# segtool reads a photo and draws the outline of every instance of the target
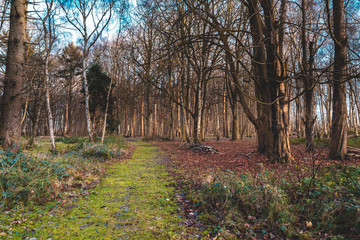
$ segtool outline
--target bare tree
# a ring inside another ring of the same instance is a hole
[[[104,0],[100,1],[94,0],[72,0],[68,1],[62,1],[61,6],[65,13],[68,21],[79,33],[82,37],[83,51],[82,55],[83,59],[82,64],[82,73],[85,97],[85,110],[89,140],[92,141],[93,139],[89,106],[89,98],[88,85],[86,76],[86,72],[88,67],[88,59],[90,50],[99,39],[111,22],[115,10],[114,8],[116,4],[120,4],[121,11],[125,6],[125,1],[111,0]]]
[[[39,19],[41,22],[41,31],[43,31],[44,51],[44,59],[45,63],[44,70],[44,82],[46,101],[47,116],[48,120],[49,128],[49,132],[52,150],[52,151],[56,152],[54,129],[53,116],[51,108],[50,93],[50,77],[49,68],[50,68],[49,64],[51,55],[55,42],[57,38],[56,33],[57,27],[55,23],[55,17],[58,13],[56,9],[57,8],[55,0],[46,0],[45,3],[46,7],[44,17],[39,13],[42,11],[36,11]]]
[[[76,85],[76,78],[80,73],[81,68],[82,64],[82,55],[80,47],[76,46],[72,43],[71,43],[64,47],[59,57],[60,65],[61,63],[62,68],[59,72],[60,76],[65,79],[64,82],[66,94],[65,103],[64,129],[63,134],[65,136],[72,132],[73,128],[72,129],[72,124],[73,116],[72,118],[73,96],[73,92]]]

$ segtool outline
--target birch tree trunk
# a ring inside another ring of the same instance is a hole
[[[83,58],[82,67],[83,67],[82,71],[83,85],[84,89],[85,105],[85,110],[86,118],[87,128],[89,139],[89,141],[93,141],[93,135],[92,130],[90,113],[89,104],[89,95],[87,79],[86,73],[87,67],[87,54],[86,47],[85,48],[84,46],[83,54]],[[87,46],[86,41],[85,41],[84,45]]]
[[[49,70],[48,72],[49,65],[49,61],[48,56],[49,58],[49,53],[45,53],[48,55],[45,58],[45,82],[46,100],[47,114],[48,120],[49,132],[51,144],[52,151],[55,152],[56,152],[55,138],[54,133],[53,118],[51,108],[50,98],[49,83]]]
[[[105,142],[104,141],[106,131],[107,119],[109,106],[109,102],[112,89],[113,78],[111,78],[111,79],[108,92],[107,95],[107,99],[105,111],[103,125],[102,132],[101,143]]]

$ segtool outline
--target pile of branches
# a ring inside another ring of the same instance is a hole
[[[188,150],[189,149],[195,153],[209,154],[213,154],[215,153],[220,154],[218,150],[211,146],[204,145],[200,144],[191,144],[188,146]]]

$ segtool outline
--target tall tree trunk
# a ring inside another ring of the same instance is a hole
[[[216,138],[219,142],[221,136],[220,121],[220,103],[218,103],[216,107]]]
[[[150,89],[150,85],[149,85],[148,89],[145,94],[146,106],[146,124],[145,135],[148,139],[149,138],[153,137],[153,111],[152,106],[150,92],[149,94]]]
[[[90,109],[89,106],[89,95],[87,78],[86,74],[87,66],[87,49],[86,51],[87,45],[87,41],[85,41],[84,46],[83,55],[82,70],[82,74],[85,99],[85,110],[86,118],[87,130],[89,138],[89,141],[93,141],[93,135],[91,123]]]
[[[223,106],[223,135],[225,138],[229,138],[229,131],[228,116],[227,99],[226,92],[225,87],[226,89],[226,84],[225,82],[224,89]],[[228,82],[228,80],[225,81]]]
[[[145,124],[144,117],[145,113],[144,108],[144,97],[142,97],[141,102],[141,137],[144,137],[145,135]]]
[[[169,134],[169,138],[170,140],[174,140],[175,138],[174,134],[175,130],[174,132],[175,127],[173,127],[177,124],[175,124],[174,109],[174,105],[172,100],[170,98],[169,102],[170,100],[169,104],[170,108],[170,119]]]
[[[325,115],[326,115],[326,100],[324,98],[324,90],[322,86],[319,86],[319,92],[320,102],[320,106],[321,124],[321,131],[319,131],[318,136],[320,138],[324,137],[327,126],[327,119]]]
[[[182,142],[190,143],[189,128],[188,119],[187,117],[185,108],[181,105],[180,113],[181,123],[181,134]]]
[[[132,128],[131,135],[132,137],[136,137],[137,126],[136,123],[136,109],[137,108],[133,107],[131,113],[131,126],[132,124],[131,130]]]
[[[250,27],[253,40],[253,57],[252,61],[254,76],[255,88],[255,92],[256,96],[259,101],[257,104],[257,111],[259,123],[256,127],[257,135],[258,152],[264,154],[270,155],[272,147],[271,118],[271,108],[270,87],[271,83],[267,76],[266,55],[265,47],[264,42],[264,36],[263,23],[260,17],[259,12],[258,0],[248,0],[249,6],[248,4],[250,23]]]
[[[29,94],[27,94],[25,102],[25,107],[23,113],[23,115],[21,120],[21,124],[22,126],[24,121],[25,121],[28,109],[29,101]]]
[[[106,132],[106,128],[107,122],[108,112],[110,101],[110,97],[112,89],[113,78],[111,78],[111,79],[107,95],[106,103],[106,107],[105,109],[103,125],[102,132],[101,143],[105,142],[104,141],[105,136]]]
[[[333,102],[333,112],[331,133],[330,150],[329,159],[340,159],[342,160],[346,158],[347,150],[347,123],[346,82],[346,75],[347,65],[346,61],[347,53],[347,43],[345,19],[345,15],[344,0],[333,0],[333,23],[334,27],[333,34],[333,38],[335,46],[334,67]],[[330,31],[332,31],[330,26]]]
[[[358,100],[358,94],[359,92],[357,88],[357,82],[355,79],[354,83],[354,87],[353,84],[351,82],[349,83],[350,87],[350,92],[352,93],[354,105],[356,106],[356,109],[354,109],[354,113],[353,113],[355,120],[356,123],[355,128],[355,136],[358,137],[359,135],[358,129],[358,125],[360,120],[360,106]],[[356,116],[356,112],[357,110],[357,114]]]
[[[52,114],[50,98],[49,81],[49,72],[48,70],[49,66],[49,61],[48,56],[49,58],[49,52],[48,52],[46,57],[45,58],[45,74],[44,79],[45,77],[45,82],[46,100],[47,113],[49,129],[50,140],[51,142],[52,151],[56,152],[55,138],[54,133],[53,118]]]
[[[154,107],[153,120],[153,134],[154,136],[158,136],[158,122],[157,120],[158,118],[157,114],[158,116],[157,108],[158,110],[158,105],[155,101]]]
[[[297,138],[301,138],[302,137],[301,122],[302,121],[301,114],[302,113],[301,110],[302,109],[301,102],[301,98],[299,97],[297,97],[295,101],[296,106],[296,110],[295,115],[296,113],[295,120],[295,126],[296,134]],[[297,89],[296,94],[299,94],[300,90],[300,89],[296,81],[296,87]]]
[[[201,134],[201,118],[202,98],[201,83],[200,79],[202,79],[199,77],[196,89],[195,101],[194,108],[195,106],[194,113],[195,113],[193,119],[194,117],[193,136],[193,140],[194,144],[200,144]]]
[[[232,135],[230,140],[232,141],[236,141],[240,139],[240,137],[239,130],[240,132],[239,125],[239,109],[237,95],[230,81],[227,81],[226,88],[228,94],[230,98],[229,99],[231,109],[232,113]]]
[[[284,24],[286,13],[286,0],[281,1],[279,24],[275,24],[275,7],[274,0],[262,0],[262,6],[264,10],[264,14],[266,30],[265,35],[265,40],[267,56],[267,75],[271,82],[270,86],[271,102],[272,102],[271,109],[272,135],[272,150],[269,157],[271,162],[286,163],[291,162],[293,158],[291,154],[289,136],[289,123],[288,98],[286,87],[285,75],[286,69],[282,54],[283,50],[283,44]]]
[[[200,133],[200,140],[202,141],[206,141],[206,135],[207,133],[205,125],[206,125],[206,118],[207,116],[206,111],[204,107],[203,106],[201,112],[201,116]]]
[[[238,103],[236,97],[231,104],[232,116],[232,134],[231,141],[236,141],[240,139],[240,137],[239,130],[240,132],[239,125],[239,108]]]
[[[31,147],[34,145],[35,139],[35,138],[37,135],[39,127],[39,122],[42,106],[42,104],[40,103],[35,105],[35,108],[33,112],[34,115],[32,121],[33,126],[32,127],[32,131],[31,136],[27,144],[28,145]]]
[[[306,75],[305,76],[305,106],[306,104],[305,113],[305,123],[306,145],[306,151],[309,152],[313,152],[314,150],[314,140],[315,136],[314,129],[316,119],[315,110],[315,103],[314,86],[315,82],[313,76],[314,51],[314,47],[313,46],[314,42],[310,42],[309,49],[310,56],[309,61],[309,65],[306,66],[310,67],[304,71]],[[308,74],[306,73],[307,71],[306,70],[308,70]]]
[[[331,85],[332,84],[327,84],[327,90],[326,107],[327,122],[326,127],[324,133],[325,138],[327,138],[327,140],[330,136],[330,130],[332,127],[332,118],[331,113],[333,109],[332,108],[333,97],[332,94],[333,89]],[[330,78],[330,73],[328,78],[329,80]]]
[[[21,134],[22,101],[22,90],[24,71],[25,37],[26,39],[26,17],[27,1],[23,0],[11,0],[10,23],[7,55],[6,70],[4,84],[4,91],[1,103],[0,136],[4,139],[5,147],[9,148],[15,146],[19,147]]]
[[[70,125],[71,127],[71,117],[72,99],[72,78],[71,76],[70,82],[66,88],[66,96],[65,113],[64,130],[63,135],[66,136],[67,136],[70,131],[71,133]]]
[[[302,53],[302,65],[303,79],[305,90],[305,124],[306,146],[306,152],[314,152],[314,127],[316,118],[315,117],[315,105],[314,86],[315,82],[313,77],[313,73],[312,68],[313,70],[314,56],[314,42],[310,42],[309,47],[307,45],[307,35],[306,31],[307,23],[306,6],[306,0],[302,0],[301,4],[302,14],[302,31],[301,35]],[[308,60],[308,49],[310,56]]]

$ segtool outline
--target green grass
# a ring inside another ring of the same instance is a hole
[[[16,151],[5,151],[0,149],[0,209],[10,209],[16,206],[25,206],[31,204],[42,204],[62,194],[62,192],[90,184],[86,183],[98,179],[104,170],[104,162],[119,158],[125,155],[124,151],[127,147],[123,139],[118,137],[112,137],[103,144],[91,143],[80,141],[80,143],[70,143],[70,141],[58,142],[57,146],[59,150],[57,154],[50,152],[50,144],[48,140],[44,139],[37,139],[37,145],[31,148],[21,148]]]
[[[178,206],[174,200],[175,194],[175,189],[168,186],[173,183],[161,162],[158,149],[145,143],[139,143],[131,159],[124,163],[118,163],[111,165],[106,176],[99,187],[89,191],[89,195],[82,197],[67,198],[60,202],[50,202],[45,206],[29,207],[3,213],[0,217],[0,229],[7,234],[6,239],[10,237],[17,239],[24,238],[51,239],[180,239],[185,230],[179,223],[184,220],[178,213]]]

